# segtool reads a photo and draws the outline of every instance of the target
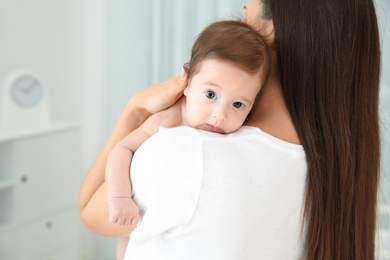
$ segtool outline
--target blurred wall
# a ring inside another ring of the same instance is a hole
[[[80,95],[82,72],[81,58],[82,54],[82,13],[81,2],[77,0],[58,1],[46,0],[27,1],[23,0],[0,0],[0,81],[3,82],[6,76],[15,70],[28,69],[35,71],[43,77],[49,88],[51,108],[51,113],[54,120],[80,120],[79,112],[80,106]],[[76,105],[69,106],[70,102]]]
[[[52,115],[55,120],[67,120],[79,122],[82,126],[82,142],[80,146],[83,156],[83,174],[87,170],[102,147],[117,118],[129,97],[139,90],[154,83],[168,78],[179,73],[181,65],[187,61],[194,38],[206,24],[220,18],[230,18],[239,16],[246,1],[238,0],[119,0],[112,1],[103,0],[0,0],[0,82],[10,73],[18,68],[29,68],[37,71],[45,78],[49,86]],[[390,4],[389,0],[376,0],[382,35],[383,55],[381,102],[384,148],[381,202],[387,208],[390,201],[390,106]],[[98,237],[83,229],[82,236],[83,259],[114,259],[115,239]]]

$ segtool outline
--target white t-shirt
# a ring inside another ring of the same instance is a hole
[[[288,143],[269,135],[254,127],[243,126],[240,130],[228,135],[217,134],[186,127],[170,128],[160,128],[159,132],[150,138],[138,149],[133,158],[131,170],[134,198],[140,209],[142,219],[137,228],[131,233],[125,259],[208,260],[299,259],[302,254],[305,234],[302,230],[302,219],[305,191],[305,183],[307,167],[303,146]]]

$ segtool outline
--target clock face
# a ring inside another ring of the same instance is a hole
[[[44,93],[42,82],[38,78],[31,75],[23,75],[16,78],[11,84],[11,95],[14,102],[19,106],[25,108],[32,108],[39,104],[43,97]]]

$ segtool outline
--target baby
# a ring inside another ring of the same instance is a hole
[[[241,127],[251,110],[262,87],[267,81],[271,66],[271,59],[265,42],[255,29],[243,22],[237,21],[220,21],[211,24],[198,36],[193,46],[190,62],[185,65],[188,69],[189,83],[184,92],[184,96],[173,106],[149,117],[139,128],[132,132],[119,142],[109,154],[106,167],[106,182],[109,210],[109,221],[121,225],[136,225],[139,220],[139,209],[133,200],[129,172],[132,157],[141,144],[158,131],[160,126],[168,128],[180,126],[188,126],[207,131],[223,134],[234,132]],[[121,238],[118,244],[117,253],[117,258],[122,259],[129,238]]]

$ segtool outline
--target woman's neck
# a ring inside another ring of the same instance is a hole
[[[287,108],[284,100],[280,81],[278,76],[274,75],[263,88],[258,99],[256,107],[253,107],[252,111],[245,123],[245,125],[257,127],[269,134],[287,142],[298,144],[300,144],[299,138]]]

